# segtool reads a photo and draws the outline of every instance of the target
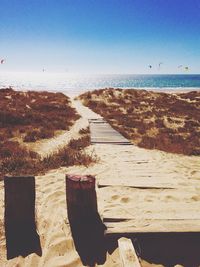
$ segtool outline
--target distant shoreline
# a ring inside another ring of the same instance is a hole
[[[147,88],[144,90],[158,92],[173,93],[185,93],[193,91],[200,91],[200,88],[190,87],[186,88],[188,87],[185,88],[185,87],[170,88],[170,90],[167,86],[166,88],[157,88],[159,89],[154,88],[150,89],[152,88],[148,89]]]
[[[164,93],[175,93],[173,94],[180,93],[187,93],[193,91],[200,91],[200,88],[190,87],[185,87],[187,88],[181,87],[183,88],[178,87],[172,88],[167,87],[165,88],[149,88],[151,87],[145,88],[141,88],[133,87],[135,88],[121,87],[106,87],[104,88],[94,88],[87,90],[83,91],[83,93],[87,92],[91,92],[95,90],[104,89],[114,89],[131,90],[143,90],[155,92]],[[70,96],[74,96],[69,93],[68,95]],[[65,91],[64,93],[66,93]]]
[[[59,90],[48,88],[29,88],[23,87],[25,88],[10,86],[13,89],[17,91],[35,91],[37,92],[42,91],[55,93],[60,92],[72,98],[76,97],[82,93],[91,92],[95,90],[104,89],[120,89],[127,90],[125,89],[132,90],[143,90],[161,93],[177,94],[180,93],[186,93],[194,91],[200,91],[200,88],[190,87],[185,87],[179,88],[181,87],[175,88],[171,88],[167,87],[161,88],[150,88],[152,87],[144,88],[140,88],[134,87],[136,88],[122,87],[107,87],[101,88],[81,89],[70,89],[69,91],[67,90]],[[4,86],[0,86],[0,90],[2,89],[9,88],[9,86]]]
[[[104,88],[114,88],[131,89],[154,91],[174,92],[175,91],[181,92],[192,91],[200,90],[200,75],[185,74],[165,75],[160,74],[154,75],[150,74],[140,75],[117,74],[113,75],[105,75],[101,74],[97,75],[77,74],[78,75],[67,73],[50,73],[46,72],[36,73],[0,73],[0,88],[10,86],[18,90],[50,91],[53,92],[62,92],[66,94],[71,96],[80,94],[90,90],[90,91],[99,89]]]

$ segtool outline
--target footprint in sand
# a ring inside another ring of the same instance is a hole
[[[192,175],[194,175],[199,174],[200,176],[200,172],[197,170],[198,171],[194,170],[189,173]]]
[[[130,200],[130,198],[128,197],[123,197],[122,199],[121,197],[121,202],[124,203],[128,203]]]
[[[151,197],[147,197],[146,199],[145,197],[145,201],[149,202],[153,202],[153,199]]]
[[[191,200],[198,201],[200,200],[200,196],[196,195],[195,195],[191,197]]]
[[[178,199],[176,197],[169,195],[167,195],[165,199],[167,200],[171,200],[176,201]]]
[[[119,195],[113,195],[112,198],[112,200],[116,200],[119,199]]]

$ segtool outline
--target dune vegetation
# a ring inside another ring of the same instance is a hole
[[[13,89],[9,88],[0,90],[0,179],[5,175],[34,175],[42,173],[48,170],[58,168],[62,166],[81,165],[81,164],[88,165],[97,159],[85,152],[84,148],[90,144],[89,129],[82,129],[79,133],[81,137],[79,139],[73,140],[66,146],[60,149],[59,151],[44,158],[41,158],[38,153],[32,151],[25,146],[25,142],[35,142],[41,139],[47,138],[51,138],[60,130],[69,130],[76,120],[80,118],[75,109],[71,107],[70,99],[62,93],[36,92],[31,91],[27,92],[14,91]]]
[[[0,140],[7,139],[14,137],[18,137],[22,138],[26,142],[33,142],[40,139],[49,138],[54,136],[56,130],[68,130],[78,118],[80,118],[75,109],[71,107],[70,99],[62,93],[40,92],[30,91],[26,92],[16,91],[10,88],[6,89],[0,89]]]
[[[87,106],[97,113],[104,117],[112,126],[114,128],[127,138],[131,140],[134,144],[147,149],[158,149],[163,151],[188,155],[200,155],[200,91],[193,91],[185,93],[168,93],[148,91],[144,90],[115,89],[109,88],[111,89],[102,89],[84,93],[79,97],[83,104]]]

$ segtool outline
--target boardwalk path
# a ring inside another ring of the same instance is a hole
[[[86,119],[89,121],[91,136],[91,143],[94,144],[119,144],[126,145],[126,144],[130,145],[132,143],[124,137],[118,132],[111,127],[101,116],[93,112],[89,109],[88,108],[83,106],[79,101],[75,101],[74,100],[73,105],[82,116],[82,119]]]
[[[108,233],[125,232],[123,231],[136,232],[155,232],[200,231],[200,213],[198,208],[200,203],[199,186],[200,173],[199,166],[199,158],[195,157],[189,157],[167,153],[159,151],[152,151],[140,148],[133,145],[117,145],[113,140],[114,135],[119,144],[124,142],[128,144],[129,142],[118,134],[114,134],[114,131],[107,123],[103,122],[101,117],[82,105],[77,100],[74,104],[81,115],[85,118],[89,119],[91,128],[91,139],[96,153],[101,159],[100,164],[89,168],[88,173],[96,174],[99,186],[98,194],[100,202],[101,213],[108,227]],[[98,123],[104,123],[103,130],[100,128]],[[104,200],[102,205],[102,199]]]
[[[90,119],[89,122],[90,126],[91,138],[91,144],[113,144],[130,145],[131,143],[130,141],[125,138],[119,133],[115,130],[103,119]]]

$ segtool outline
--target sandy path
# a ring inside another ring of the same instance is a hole
[[[62,168],[48,172],[46,175],[36,177],[36,219],[42,246],[43,254],[42,258],[32,254],[24,259],[19,257],[9,261],[6,260],[5,237],[3,231],[3,220],[4,208],[3,202],[4,196],[3,183],[0,181],[0,244],[1,248],[0,259],[0,266],[15,266],[22,267],[20,266],[59,267],[63,266],[76,267],[82,266],[80,259],[74,248],[73,242],[67,221],[67,217],[65,187],[65,173],[89,174],[96,175],[97,182],[110,181],[129,181],[138,175],[137,167],[133,163],[138,159],[142,162],[147,162],[143,170],[154,173],[154,179],[158,181],[167,179],[180,187],[173,195],[170,190],[151,191],[144,190],[143,195],[138,189],[122,187],[109,187],[97,189],[99,212],[103,214],[115,215],[117,207],[121,207],[121,214],[127,213],[127,209],[133,206],[135,202],[139,200],[142,204],[162,201],[166,202],[169,207],[183,201],[188,203],[195,204],[199,207],[200,201],[199,185],[200,175],[200,159],[197,157],[191,157],[169,154],[164,152],[147,150],[132,146],[108,145],[93,145],[88,148],[91,152],[93,149],[100,159],[99,164],[94,164],[87,168],[83,166],[78,167]],[[78,102],[73,102],[86,123],[88,118],[95,118],[99,116],[83,106]],[[108,259],[104,266],[109,267],[120,267],[118,250],[116,250]],[[56,150],[53,143],[49,143],[49,149],[44,151]],[[143,261],[141,266],[146,267],[151,265]],[[136,210],[135,216],[141,216],[140,210]]]
[[[71,127],[69,131],[66,131],[54,137],[54,138],[37,141],[38,142],[26,144],[27,147],[36,152],[43,158],[58,151],[61,148],[67,145],[72,138],[77,140],[80,136],[79,131],[88,127],[89,123],[88,122],[87,116],[83,116],[75,122],[73,126]],[[77,104],[72,99],[72,107],[76,108]],[[83,111],[80,115],[84,114]]]
[[[27,146],[30,148],[30,149],[36,152],[43,158],[49,155],[54,153],[60,149],[61,148],[67,145],[72,138],[73,136],[73,139],[77,139],[80,137],[79,130],[83,128],[87,128],[88,124],[88,122],[86,119],[82,118],[81,118],[77,120],[71,128],[70,130],[58,135],[53,138],[39,141]]]
[[[103,117],[98,114],[94,112],[88,108],[84,106],[83,106],[81,102],[77,100],[71,100],[72,102],[73,107],[75,107],[78,112],[83,118],[88,119],[96,119],[101,118]]]

